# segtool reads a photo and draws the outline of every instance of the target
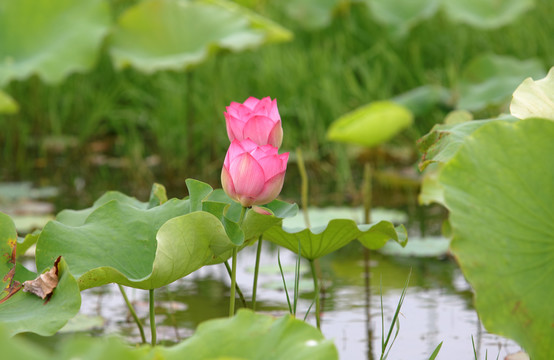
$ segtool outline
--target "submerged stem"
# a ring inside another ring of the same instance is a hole
[[[150,289],[149,292],[149,306],[150,316],[151,338],[151,342],[152,346],[155,346],[157,341],[156,327],[155,320],[154,296],[154,289]]]
[[[259,236],[256,257],[254,273],[253,285],[252,300],[252,308],[255,312],[256,308],[256,302],[257,286],[259,270],[260,257],[261,253],[262,245],[262,235]]]
[[[314,285],[315,298],[316,310],[316,320],[317,328],[321,330],[320,319],[320,296],[318,278],[315,267],[314,261],[315,260],[311,259],[309,261],[311,269]]]
[[[134,309],[134,308],[128,298],[124,289],[122,285],[118,284],[117,284],[124,300],[135,322],[136,323],[140,333],[142,342],[144,344],[146,343],[146,339],[143,326]]]

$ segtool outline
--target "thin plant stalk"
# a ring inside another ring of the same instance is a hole
[[[155,320],[154,293],[154,289],[150,289],[149,292],[149,308],[150,316],[151,338],[151,342],[152,346],[155,346],[157,342],[157,337]]]
[[[398,317],[399,316],[402,305],[405,298],[408,286],[411,276],[411,268],[405,284],[403,289],[393,317],[386,338],[384,338],[384,316],[382,298],[382,287],[381,290],[381,305],[382,327],[382,340],[381,353],[380,360],[384,360],[387,358],[390,351],[398,335],[400,329],[400,325]],[[394,336],[391,342],[391,337],[396,324],[396,331]]]
[[[240,288],[238,284],[235,284],[236,289],[236,293],[237,293],[244,307],[246,308],[247,306],[246,300],[243,293]],[[231,279],[232,274],[232,270],[230,265],[229,265],[228,261],[225,261],[224,264],[228,273],[228,274]]]
[[[229,313],[229,317],[233,317],[235,312],[235,300],[236,278],[236,274],[237,258],[238,246],[234,246],[232,253],[232,259],[231,282],[231,291],[230,298]],[[238,223],[240,227],[243,221],[246,210],[246,207],[242,207],[240,218]]]
[[[316,324],[318,329],[321,329],[320,318],[320,296],[318,278],[316,274],[315,264],[313,259],[309,260],[313,278],[315,295],[316,313]]]
[[[298,250],[297,259],[295,267],[295,273],[294,294],[294,306],[293,308],[294,312],[294,316],[296,316],[297,308],[299,293],[300,271],[301,259],[301,244],[299,240],[298,245]]]
[[[298,168],[301,179],[301,196],[302,210],[304,218],[305,223],[307,228],[310,228],[310,221],[308,211],[308,194],[309,186],[307,173],[301,150],[302,149],[298,148],[296,150]]]
[[[122,285],[118,284],[119,289],[126,304],[135,322],[136,323],[140,333],[142,343],[144,344],[146,343],[146,339],[143,326],[134,309],[134,308],[128,298],[124,289]]]
[[[283,268],[282,270],[282,265],[280,259],[280,252],[278,248],[278,256],[277,261],[278,259],[278,264],[280,271],[284,287],[285,292],[290,314],[293,314],[293,309],[290,300],[287,287],[286,285],[286,281],[284,275]]]
[[[370,262],[370,252],[368,248],[363,247],[364,265],[364,272],[366,303],[366,326],[368,350],[368,359],[373,360],[373,344],[372,340],[373,336],[373,330],[371,324],[371,313],[370,309],[371,301]],[[372,187],[371,178],[371,167],[368,161],[364,165],[362,192],[364,211],[364,223],[369,224],[371,220]]]
[[[259,269],[260,260],[262,245],[262,236],[261,234],[258,240],[258,243],[256,255],[253,284],[252,301],[252,308],[255,312],[256,308],[256,300],[257,288]]]

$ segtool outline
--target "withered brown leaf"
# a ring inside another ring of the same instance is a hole
[[[45,273],[41,274],[34,280],[28,280],[23,283],[23,291],[32,293],[44,299],[51,294],[58,284],[58,266],[61,256],[59,256],[54,263],[54,266],[50,270]]]

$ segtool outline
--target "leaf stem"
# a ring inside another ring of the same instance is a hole
[[[309,261],[313,279],[314,285],[315,298],[316,310],[316,321],[317,327],[320,331],[321,328],[320,319],[320,296],[318,280],[318,275],[317,277],[314,261],[315,260],[311,259]]]
[[[238,246],[234,246],[232,254],[232,259],[231,282],[231,289],[230,298],[229,313],[229,317],[233,317],[235,310],[235,300],[236,278],[236,270],[237,258]],[[246,207],[242,206],[240,217],[238,224],[241,227],[246,211]]]
[[[238,284],[236,284],[235,289],[236,287],[236,292],[239,296],[243,305],[243,307],[247,308],[247,304],[243,293],[240,288]],[[224,264],[231,280],[232,277],[232,271],[231,267],[228,262],[229,261],[225,261]]]
[[[262,246],[262,235],[260,235],[258,241],[255,264],[254,275],[253,283],[252,302],[252,308],[255,312],[256,308],[256,302],[257,286],[259,270],[260,259]]]
[[[124,300],[133,318],[139,329],[139,330],[141,337],[142,343],[144,344],[146,343],[146,339],[143,326],[134,309],[134,308],[129,300],[123,287],[121,284],[117,284]]]
[[[154,289],[150,289],[149,292],[149,308],[150,316],[151,338],[151,342],[152,346],[155,346],[157,342],[156,326],[155,322],[155,318],[154,297]]]

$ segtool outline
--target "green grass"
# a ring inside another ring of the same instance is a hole
[[[388,98],[424,84],[435,84],[454,89],[458,83],[461,69],[475,56],[489,52],[521,58],[539,57],[547,69],[554,64],[554,48],[552,43],[554,3],[548,0],[539,0],[535,8],[510,25],[494,31],[485,31],[450,22],[440,13],[415,27],[405,39],[396,40],[388,36],[384,28],[373,21],[368,10],[359,3],[336,15],[330,27],[315,31],[305,31],[272,5],[262,1],[256,10],[291,29],[296,34],[293,42],[273,45],[242,53],[225,53],[212,58],[187,73],[164,72],[149,76],[130,70],[115,72],[106,53],[101,56],[95,69],[89,74],[74,74],[58,86],[45,85],[35,78],[10,84],[6,90],[20,103],[20,114],[0,117],[0,163],[0,181],[26,179],[62,186],[69,194],[74,194],[74,179],[84,178],[91,194],[78,198],[84,203],[110,187],[146,197],[152,181],[164,182],[177,195],[183,195],[185,177],[200,178],[218,187],[221,163],[228,145],[222,112],[231,101],[243,101],[249,96],[277,98],[285,132],[283,148],[287,152],[301,146],[306,156],[311,179],[324,179],[313,186],[312,196],[327,201],[338,201],[361,180],[361,168],[342,145],[326,141],[325,136],[329,124],[341,115],[371,101]],[[415,125],[393,141],[410,146],[446,114],[448,108],[437,108],[416,119]],[[297,181],[295,171],[291,170],[284,191],[285,196],[296,196]],[[117,166],[96,165],[100,156],[123,159]],[[158,166],[148,166],[148,161],[155,161],[158,156]],[[97,151],[98,144],[106,148]],[[340,194],[334,198],[327,194]]]

